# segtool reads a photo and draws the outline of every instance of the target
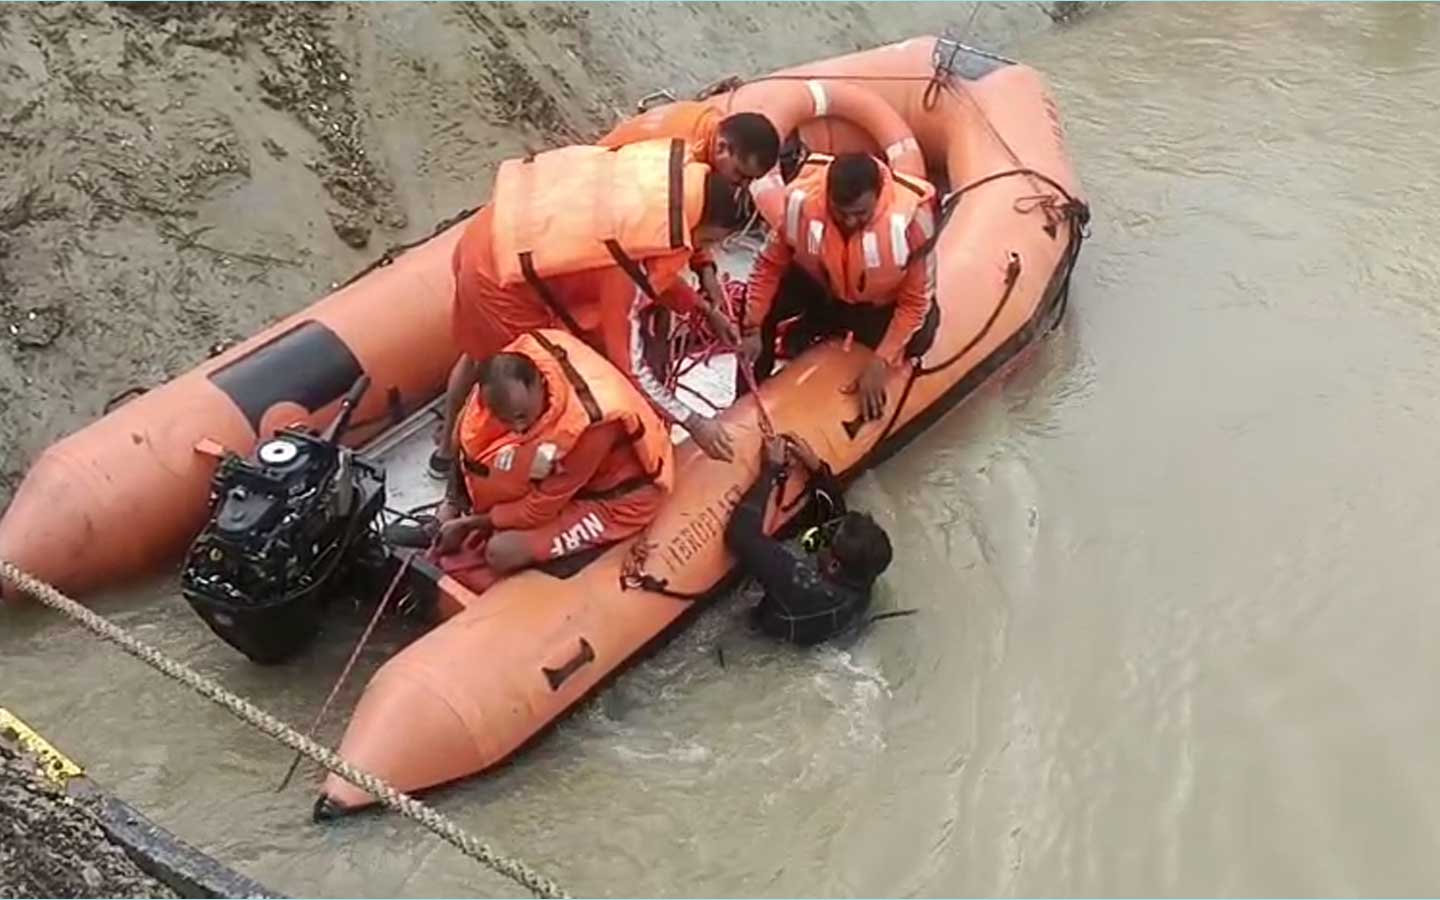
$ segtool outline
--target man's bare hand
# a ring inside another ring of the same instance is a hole
[[[758,331],[744,336],[740,342],[740,355],[742,363],[751,367],[760,354],[761,346],[761,338]]]
[[[442,524],[435,549],[442,555],[457,552],[471,536],[477,535],[482,539],[489,536],[494,529],[486,515],[471,515],[454,518]]]
[[[880,418],[883,414],[886,401],[885,384],[889,374],[888,367],[883,360],[877,357],[870,361],[855,382],[845,389],[845,394],[859,394],[861,418],[865,421],[872,421]]]
[[[762,452],[765,463],[778,466],[786,463],[788,447],[785,438],[777,436],[764,438]]]
[[[712,459],[729,463],[734,457],[732,441],[726,429],[717,421],[694,413],[685,427],[698,446]]]
[[[738,330],[716,303],[704,306],[704,314],[710,326],[724,346],[728,348],[735,348],[741,342]]]
[[[787,433],[784,437],[788,444],[791,455],[805,468],[809,471],[816,471],[821,467],[822,461],[810,445],[801,437]]]

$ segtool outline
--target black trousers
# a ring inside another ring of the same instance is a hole
[[[772,374],[775,362],[775,345],[779,323],[797,315],[802,317],[785,335],[785,351],[793,358],[811,345],[834,335],[851,332],[856,340],[873,349],[881,342],[895,313],[895,305],[878,306],[843,302],[834,298],[827,289],[798,266],[792,265],[781,279],[774,302],[761,327],[761,344],[754,368],[756,382],[762,381]],[[905,346],[905,357],[912,358],[923,356],[934,343],[940,322],[939,304],[932,302],[921,327]]]

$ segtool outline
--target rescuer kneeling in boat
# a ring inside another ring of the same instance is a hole
[[[558,330],[539,330],[520,337],[480,366],[478,382],[465,403],[457,428],[459,455],[438,519],[435,549],[439,567],[478,594],[513,571],[614,543],[637,533],[654,519],[673,484],[673,451],[668,431],[645,399],[615,367],[578,339]]]
[[[750,275],[746,298],[744,358],[752,360],[757,382],[772,374],[779,323],[795,316],[801,317],[784,338],[791,355],[828,336],[848,333],[875,352],[850,390],[858,393],[864,420],[879,419],[885,407],[885,385],[892,368],[923,355],[933,343],[939,326],[939,307],[935,301],[934,258],[929,246],[935,229],[935,190],[928,182],[894,172],[868,154],[852,153],[833,157],[811,153],[787,189],[782,223],[774,228]]]
[[[685,268],[713,266],[703,249],[745,224],[732,183],[688,156],[682,141],[651,141],[614,150],[585,146],[570,147],[503,164],[497,175],[493,201],[476,214],[459,240],[452,260],[456,282],[451,324],[462,355],[450,375],[443,424],[431,462],[432,473],[442,477],[450,466],[454,416],[474,383],[478,363],[525,332],[540,328],[566,329],[603,352],[665,416],[680,424],[711,458],[729,460],[732,452],[728,434],[719,423],[681,401],[664,383],[665,329],[656,326],[670,313],[685,314],[698,310],[721,336],[736,339],[732,324],[711,299],[702,296],[682,280]]]
[[[766,634],[806,646],[819,643],[859,624],[871,601],[874,583],[890,564],[893,553],[888,535],[870,515],[846,510],[840,486],[829,469],[803,440],[788,436],[765,440],[760,475],[735,508],[725,534],[726,543],[743,572],[756,578],[766,593],[751,613],[751,623]],[[787,456],[799,462],[809,473],[809,487],[820,520],[801,535],[802,555],[763,532],[765,511],[774,487],[781,482],[787,470]]]

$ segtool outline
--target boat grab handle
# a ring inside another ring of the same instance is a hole
[[[579,640],[579,649],[575,656],[557,668],[542,667],[542,671],[553,691],[557,691],[563,683],[580,668],[596,659],[592,645],[582,636]]]

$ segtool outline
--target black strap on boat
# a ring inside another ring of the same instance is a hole
[[[137,385],[128,388],[107,400],[102,407],[102,413],[107,415],[117,407],[129,401],[150,391],[149,387]]]
[[[354,283],[371,272],[391,264],[406,252],[427,242],[446,230],[478,212],[481,207],[472,207],[460,210],[453,216],[438,223],[430,234],[409,242],[393,245],[387,248],[381,256],[347,279],[338,286],[342,288]]]
[[[932,366],[923,366],[918,369],[918,376],[924,376],[938,373],[957,362],[984,339],[998,319],[1012,295],[1022,270],[1022,264],[1019,255],[1012,252],[1007,263],[1004,288],[997,304],[983,326],[964,347],[942,362]]]
[[[392,426],[401,424],[408,414],[404,401],[403,395],[398,386],[390,386],[386,392],[387,407],[385,412],[363,419],[353,419],[346,424],[343,433],[347,435],[353,432],[360,431],[382,423]]]
[[[577,394],[592,424],[599,423],[603,418],[603,413],[589,385],[571,363],[565,350],[545,337],[541,332],[537,331],[532,333],[537,342],[556,359],[568,381]]]
[[[670,589],[668,579],[660,578],[645,572],[645,566],[650,552],[655,546],[647,542],[648,528],[636,538],[620,568],[618,579],[621,591],[639,590],[687,602],[691,602],[702,599],[707,596],[707,592],[683,592]]]
[[[647,573],[636,573],[632,575],[621,574],[621,589],[638,589],[674,599],[690,602],[702,599],[706,596],[704,592],[690,593],[669,590],[667,579],[658,578]]]
[[[1005,178],[1020,176],[1037,178],[1058,192],[1065,201],[1054,209],[1071,223],[1069,242],[1059,264],[1064,270],[1059,309],[1062,316],[1067,305],[1070,277],[1079,254],[1090,218],[1089,206],[1071,195],[1065,187],[1048,175],[1033,169],[1021,167],[994,173],[975,180],[950,193],[942,204],[934,234],[910,256],[915,259],[932,252],[964,196],[983,185]],[[923,366],[919,360],[915,361],[892,417],[874,446],[877,450],[894,428],[915,381],[919,378],[940,372],[954,364],[983,340],[995,323],[1012,295],[1021,270],[1020,258],[1013,253],[1007,267],[1005,288],[995,308],[980,331],[959,351],[937,365]],[[842,423],[847,435],[853,440],[864,423],[859,415]],[[1046,232],[1053,236],[1056,232],[1047,220]],[[1022,198],[1031,202],[1030,209],[1039,208],[1032,198]]]

